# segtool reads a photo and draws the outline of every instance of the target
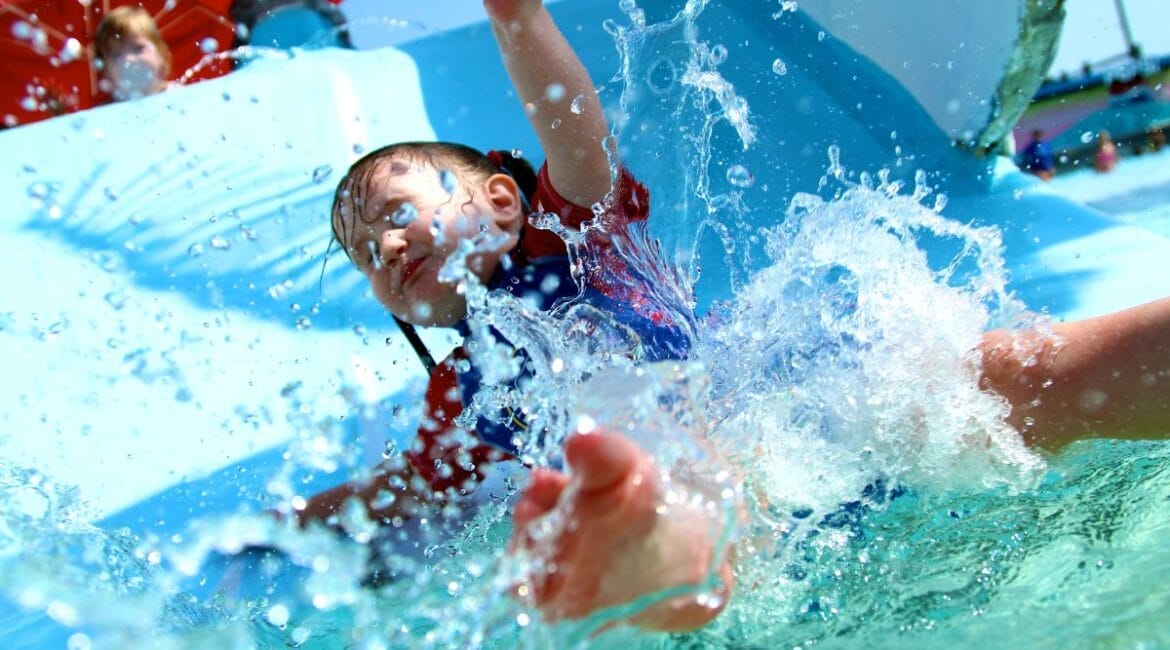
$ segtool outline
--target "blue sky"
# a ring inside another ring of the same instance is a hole
[[[1126,47],[1114,0],[1067,0],[1065,24],[1056,58],[1052,67],[1053,73],[1078,71],[1084,62],[1096,62],[1124,52]],[[1147,54],[1156,55],[1170,54],[1170,0],[1124,0],[1123,4],[1127,13],[1134,39]]]
[[[343,9],[350,17],[355,44],[360,48],[375,47],[405,40],[483,18],[482,0],[410,0],[406,1],[370,0],[344,0]],[[1066,0],[1067,18],[1052,73],[1079,70],[1084,61],[1097,62],[1125,51],[1125,43],[1119,23],[1114,0]],[[1170,0],[1124,0],[1134,38],[1148,54],[1170,54]],[[390,23],[386,19],[391,17],[411,24]]]

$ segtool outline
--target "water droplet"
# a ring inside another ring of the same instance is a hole
[[[431,235],[436,246],[443,246],[446,242],[445,232],[437,220],[431,223],[429,227],[429,232]]]
[[[425,321],[429,320],[433,312],[433,310],[430,304],[426,302],[421,302],[414,305],[411,309],[416,320]]]
[[[199,40],[199,49],[205,54],[211,54],[219,49],[219,44],[217,40],[211,37],[207,37]]]
[[[555,129],[559,128],[563,121],[559,118],[555,119],[554,119],[550,126],[551,128],[555,130]]]
[[[835,178],[839,179],[843,177],[844,171],[840,164],[840,146],[833,144],[828,147],[828,155],[830,163],[828,170],[829,175]]]
[[[441,185],[445,192],[449,195],[454,193],[458,187],[458,180],[455,174],[451,171],[447,169],[439,170],[439,180]]]
[[[230,248],[230,242],[224,237],[220,235],[216,235],[211,238],[209,242],[212,248],[219,250],[225,250]]]
[[[785,62],[779,58],[778,58],[773,61],[772,66],[772,70],[775,74],[779,76],[783,76],[787,74],[788,70]]]
[[[545,98],[549,101],[555,103],[560,102],[564,97],[566,93],[564,85],[554,82],[547,86],[545,94]]]
[[[746,167],[737,164],[727,168],[726,177],[729,183],[738,188],[748,188],[752,186],[755,180],[753,174]]]
[[[332,173],[333,169],[331,165],[325,164],[315,168],[312,173],[312,182],[315,184],[319,184],[326,180]]]
[[[521,149],[515,148],[510,151],[513,158],[520,159],[523,157],[523,153]]]
[[[266,613],[266,617],[270,623],[280,628],[284,628],[287,624],[289,620],[289,610],[284,605],[276,604],[270,607]]]
[[[17,21],[12,26],[11,30],[14,37],[19,40],[30,40],[32,33],[32,29],[30,24],[24,21]]]
[[[728,54],[727,48],[721,44],[717,44],[711,48],[709,58],[711,63],[717,66],[726,61]]]
[[[560,287],[560,278],[556,275],[551,273],[544,277],[540,284],[540,290],[547,295],[552,295]]]
[[[79,41],[75,38],[69,38],[64,44],[58,56],[62,64],[71,62],[78,59],[81,55],[83,49]]]
[[[128,297],[124,291],[120,290],[116,290],[105,294],[104,299],[109,304],[116,310],[121,310],[126,304]]]
[[[43,200],[48,200],[55,196],[55,195],[60,188],[60,184],[41,181],[36,181],[28,186],[27,192],[30,197]]]
[[[1094,135],[1092,131],[1084,131],[1079,138],[1082,143],[1088,144],[1094,139]]]
[[[202,244],[197,242],[190,245],[187,251],[187,255],[191,257],[197,257],[202,255],[204,251]]]
[[[295,323],[296,329],[302,331],[310,329],[312,325],[310,319],[305,316],[301,316],[296,319]]]
[[[647,83],[653,91],[659,94],[664,94],[674,87],[677,77],[677,71],[674,65],[669,59],[661,58],[651,65],[646,78]]]
[[[367,241],[366,245],[369,255],[370,263],[374,271],[381,271],[384,265],[383,260],[377,245],[374,241]]]
[[[574,114],[582,114],[584,110],[586,99],[583,94],[578,94],[572,101],[570,105],[570,111]]]

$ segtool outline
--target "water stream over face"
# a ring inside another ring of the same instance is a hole
[[[1051,640],[1039,629],[1021,629],[1019,609],[1099,606],[1118,614],[1117,621],[1074,623],[1076,635],[1111,642],[1157,638],[1150,622],[1170,609],[1170,596],[1125,584],[1164,585],[1170,552],[1156,541],[1169,523],[1160,506],[1170,495],[1170,449],[1155,443],[1085,443],[1046,464],[1003,423],[1004,403],[978,389],[978,336],[989,327],[1032,324],[1008,291],[998,231],[952,222],[922,174],[908,187],[886,174],[849,174],[831,149],[823,184],[796,195],[768,229],[741,228],[752,171],[735,169],[728,192],[711,189],[712,139],[722,129],[748,147],[757,146],[748,107],[717,70],[727,53],[703,41],[694,23],[708,3],[694,0],[670,23],[646,24],[634,2],[623,2],[630,25],[609,25],[625,62],[618,142],[652,137],[638,119],[642,103],[671,96],[685,137],[666,136],[661,152],[683,170],[674,186],[651,188],[666,199],[651,220],[678,224],[670,238],[637,227],[621,242],[620,255],[655,289],[647,299],[680,323],[694,347],[686,364],[641,364],[637,336],[602,310],[580,303],[544,313],[512,295],[485,291],[454,257],[443,271],[464,284],[476,361],[487,370],[484,393],[466,410],[467,417],[492,417],[503,404],[526,410],[535,433],[521,444],[524,460],[535,466],[558,466],[562,440],[584,423],[622,429],[655,453],[666,473],[736,518],[734,500],[742,496],[744,516],[722,533],[736,540],[737,593],[717,622],[678,645],[781,647],[970,643],[972,639]],[[165,539],[93,526],[81,493],[41,473],[2,462],[0,472],[0,593],[26,612],[0,621],[12,630],[33,626],[39,613],[72,630],[68,647],[559,647],[581,644],[660,647],[663,639],[621,628],[593,636],[615,611],[575,624],[548,625],[509,593],[525,567],[502,553],[510,532],[508,495],[523,483],[522,473],[486,487],[478,505],[449,507],[378,527],[358,508],[344,509],[337,522],[347,535],[320,528],[302,531],[254,514],[196,518],[187,532]],[[289,388],[298,437],[260,495],[240,495],[285,509],[299,495],[299,472],[353,465],[336,422],[314,416],[314,399]],[[731,299],[694,318],[690,289],[700,273],[695,248],[701,232],[715,233],[725,248]],[[525,348],[531,380],[516,385],[515,347]],[[586,236],[571,241],[578,266],[591,255]],[[358,404],[348,385],[331,398]],[[744,250],[762,259],[745,266]],[[507,332],[507,345],[490,332]],[[552,226],[537,216],[532,227]]]

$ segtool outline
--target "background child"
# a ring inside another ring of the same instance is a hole
[[[112,95],[116,101],[123,101],[157,93],[165,89],[167,79],[170,73],[171,57],[170,49],[162,38],[152,16],[140,7],[121,6],[110,10],[100,22],[95,35],[96,61],[99,65],[103,89]]]

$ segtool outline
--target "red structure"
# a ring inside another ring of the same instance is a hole
[[[187,82],[219,76],[231,70],[231,63],[225,58],[216,59],[215,53],[230,50],[234,39],[234,26],[228,17],[231,0],[0,0],[0,124],[11,126],[29,123],[107,102],[110,98],[99,89],[97,74],[92,65],[92,37],[103,15],[112,8],[124,5],[141,6],[154,16],[162,36],[172,51],[172,79],[182,78]]]

